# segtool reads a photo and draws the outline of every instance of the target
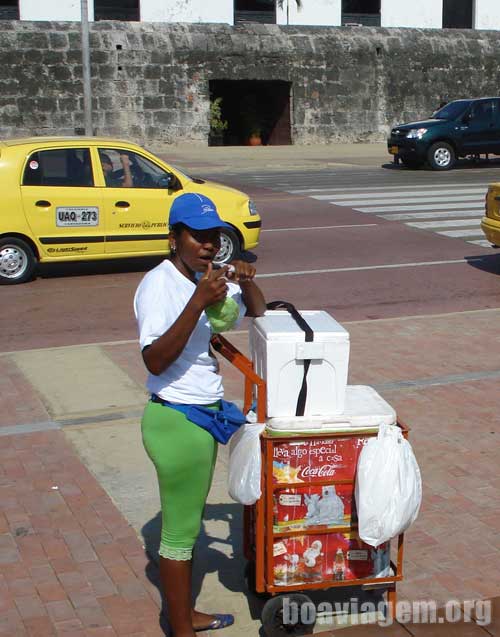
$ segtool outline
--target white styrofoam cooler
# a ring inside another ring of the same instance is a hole
[[[307,376],[307,397],[304,416],[339,414],[343,412],[344,408],[349,356],[349,333],[325,311],[300,311],[301,315],[314,332],[314,342],[305,342],[305,333],[287,311],[266,311],[264,316],[254,319],[250,331],[250,348],[255,370],[267,383],[267,417],[286,417],[295,416],[298,396],[303,381],[304,367],[304,360],[312,359]]]
[[[395,425],[397,420],[396,413],[392,406],[383,399],[373,387],[358,385],[348,385],[346,389],[345,412],[339,415],[299,417],[277,417],[267,419],[266,428],[273,432],[324,432],[356,428],[378,428],[381,424]]]

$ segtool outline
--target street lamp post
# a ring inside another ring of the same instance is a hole
[[[88,0],[81,0],[81,38],[82,60],[83,87],[84,107],[84,123],[85,135],[89,136],[93,136],[92,117],[92,99],[91,88],[90,65],[89,27],[88,14]]]

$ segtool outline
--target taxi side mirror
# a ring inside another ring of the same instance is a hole
[[[176,176],[172,173],[167,173],[161,177],[158,182],[158,187],[173,190],[178,190],[183,189],[179,181]]]

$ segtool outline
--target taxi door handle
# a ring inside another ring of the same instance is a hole
[[[115,202],[115,207],[122,208],[129,208],[130,206],[129,202],[125,201],[119,201]]]
[[[35,203],[35,205],[38,207],[46,208],[51,206],[51,202],[44,200],[40,200]]]

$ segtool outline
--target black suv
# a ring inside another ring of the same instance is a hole
[[[447,170],[453,167],[457,158],[469,156],[476,157],[482,154],[500,154],[500,97],[492,98],[466,99],[452,101],[432,114],[430,119],[396,126],[392,129],[388,142],[389,153],[400,158],[403,164],[409,167],[418,167],[426,161],[433,170]]]

